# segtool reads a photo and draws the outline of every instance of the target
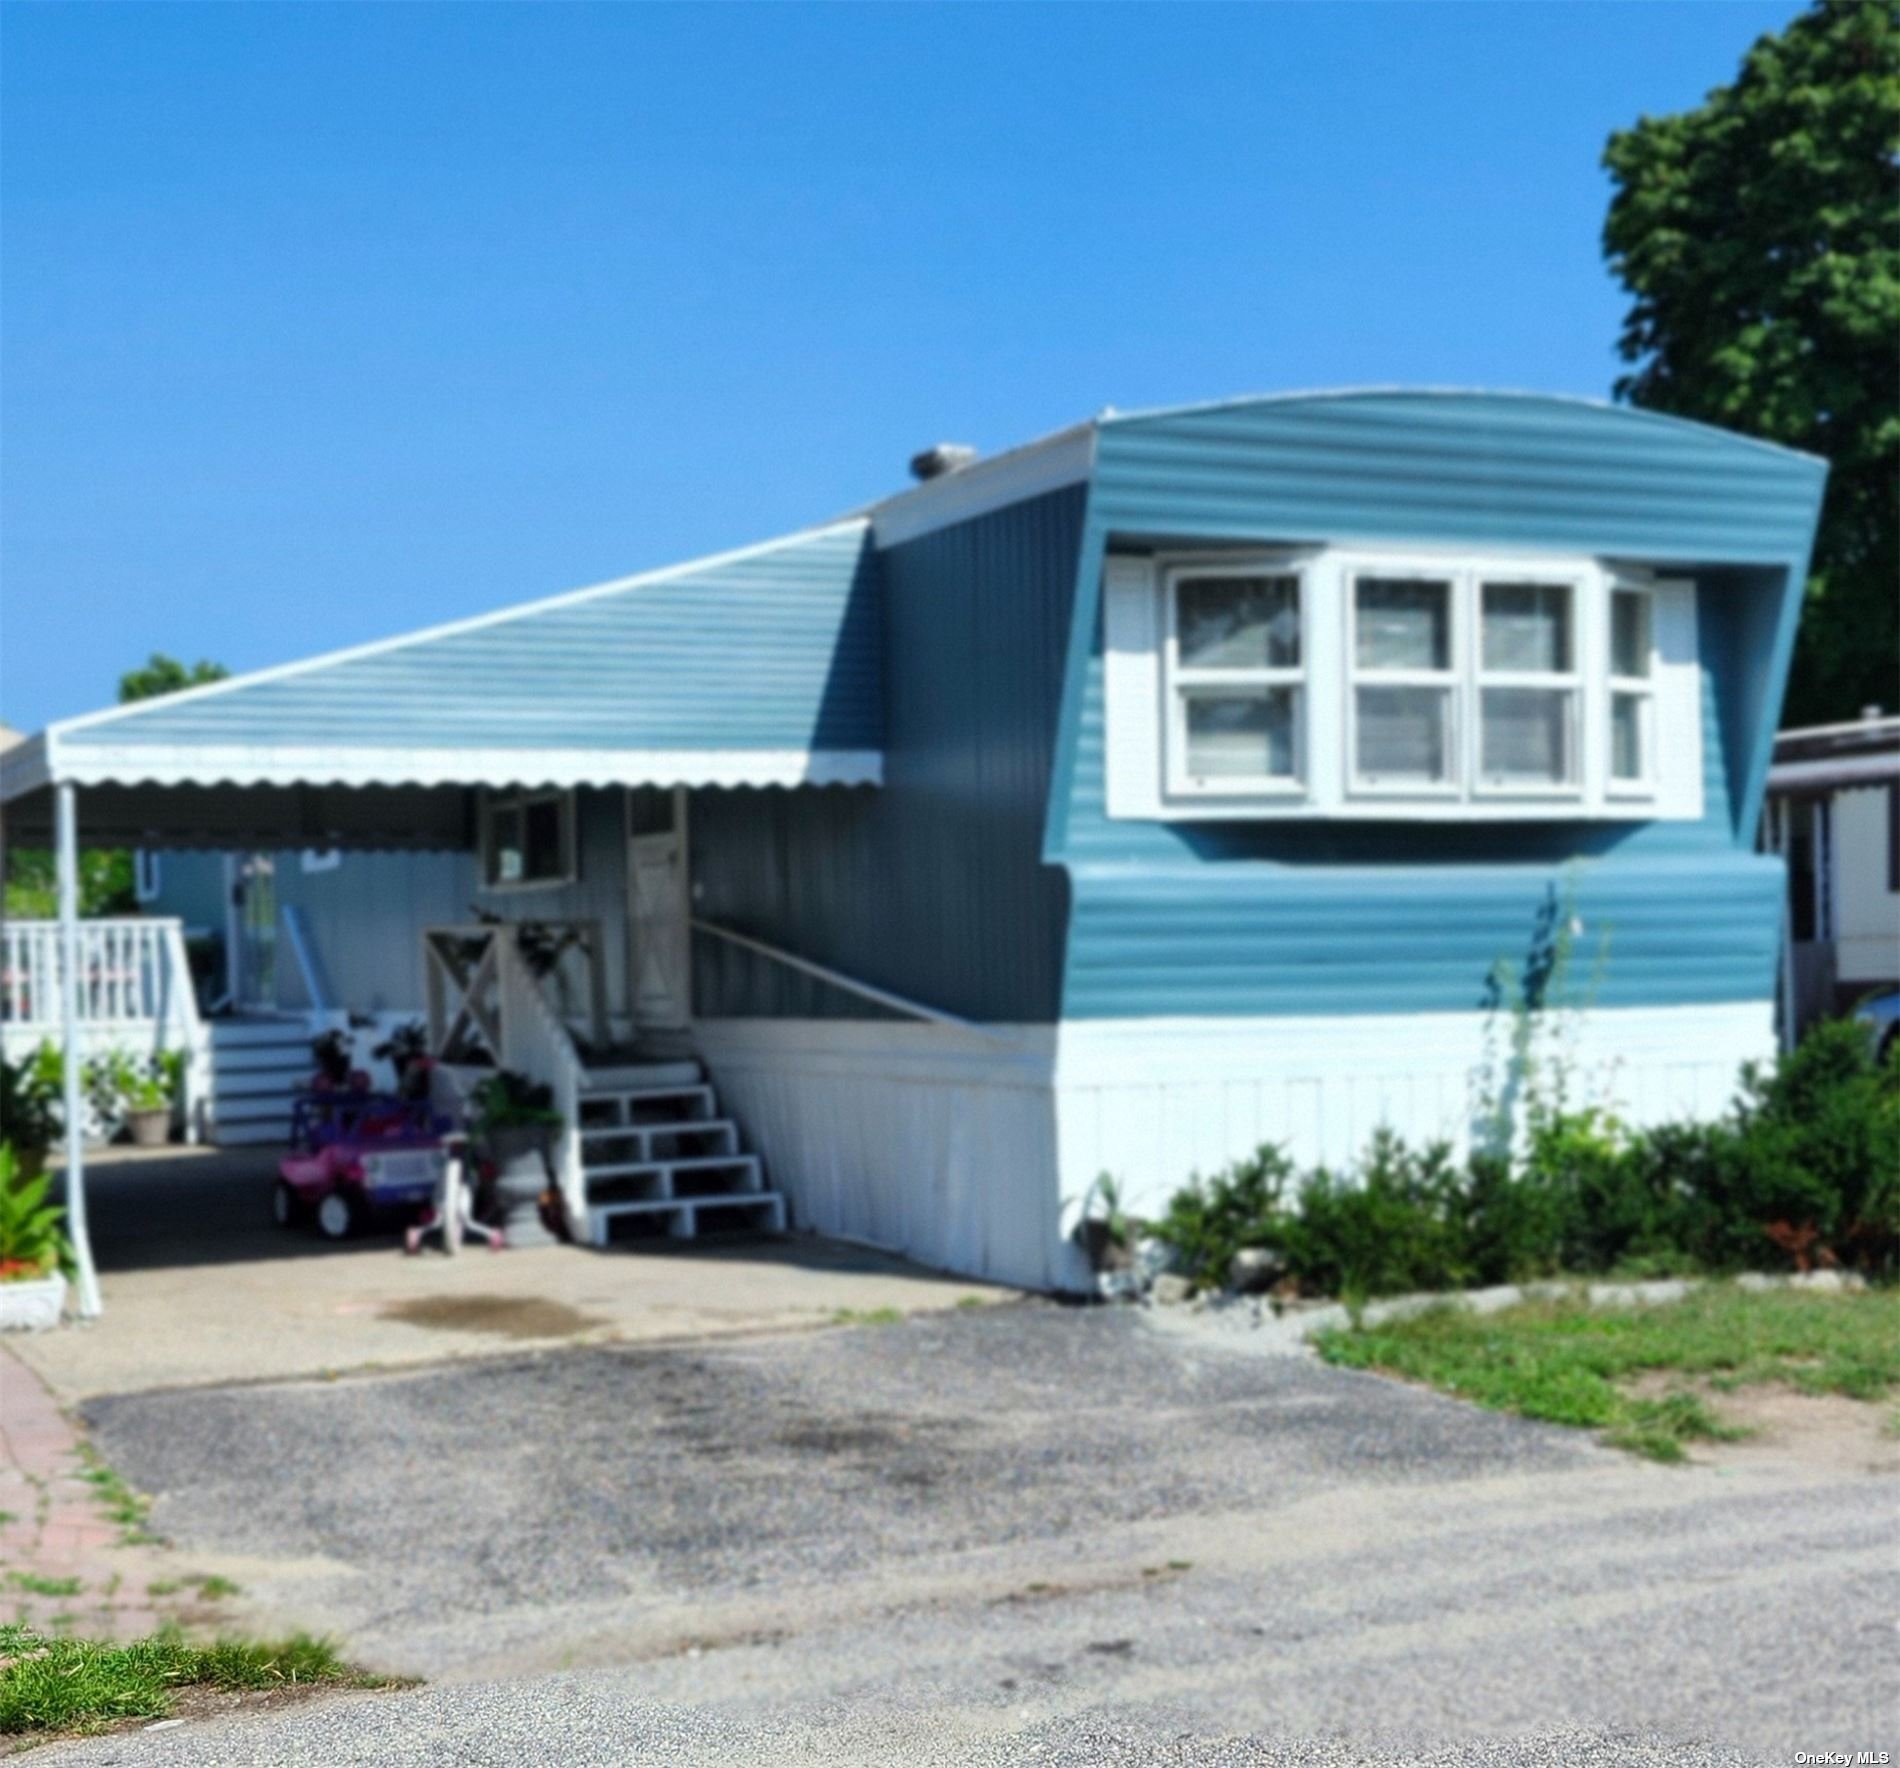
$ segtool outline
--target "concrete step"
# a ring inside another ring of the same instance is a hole
[[[689,1200],[761,1192],[764,1188],[763,1168],[756,1154],[731,1154],[722,1156],[656,1161],[631,1161],[587,1166],[584,1173],[588,1203],[641,1199]]]
[[[296,1073],[307,1078],[316,1068],[307,1041],[291,1046],[262,1045],[247,1043],[214,1048],[212,1054],[213,1070],[220,1073],[260,1070],[276,1070]]]
[[[637,1125],[615,1124],[587,1126],[580,1131],[584,1162],[592,1166],[597,1151],[602,1161],[678,1159],[699,1155],[738,1154],[740,1150],[738,1126],[729,1118],[704,1118]]]
[[[588,1092],[580,1098],[582,1130],[611,1126],[647,1127],[656,1123],[711,1120],[716,1110],[713,1088],[703,1083],[630,1088]]]
[[[287,1133],[291,1118],[293,1101],[289,1093],[264,1093],[238,1095],[222,1094],[213,1096],[212,1113],[214,1119],[225,1122],[252,1121],[268,1118],[276,1123]]]
[[[769,1232],[783,1232],[787,1223],[783,1196],[772,1192],[754,1192],[716,1197],[638,1200],[589,1207],[587,1214],[587,1239],[596,1248],[610,1245],[614,1222],[638,1217],[657,1218],[664,1222],[668,1236],[677,1239],[691,1239],[699,1232],[704,1215]]]
[[[215,1050],[251,1045],[271,1045],[294,1046],[308,1053],[312,1035],[301,1020],[211,1020],[209,1027],[212,1045]]]
[[[616,1093],[631,1089],[689,1085],[703,1081],[705,1071],[695,1059],[626,1063],[589,1067],[583,1076],[582,1085],[584,1094]]]
[[[216,1100],[264,1095],[284,1099],[287,1109],[291,1095],[301,1090],[309,1077],[301,1071],[263,1070],[265,1071],[214,1072],[212,1095]]]

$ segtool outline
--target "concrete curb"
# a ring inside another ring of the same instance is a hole
[[[1410,1294],[1367,1302],[1358,1311],[1358,1322],[1370,1327],[1408,1319],[1439,1308],[1483,1315],[1538,1300],[1581,1300],[1591,1308],[1608,1309],[1677,1302],[1701,1288],[1728,1285],[1754,1293],[1784,1288],[1839,1294],[1866,1288],[1859,1276],[1832,1270],[1801,1274],[1746,1273],[1727,1279],[1680,1278],[1630,1282],[1561,1280],[1499,1285],[1473,1290]],[[1340,1302],[1296,1303],[1287,1312],[1275,1312],[1266,1299],[1222,1292],[1217,1296],[1198,1297],[1179,1310],[1246,1327],[1249,1346],[1273,1354],[1301,1354],[1314,1334],[1355,1324],[1353,1311]],[[1163,1306],[1162,1316],[1177,1309]]]

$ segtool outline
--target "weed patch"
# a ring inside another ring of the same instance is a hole
[[[1446,1308],[1372,1328],[1337,1329],[1316,1335],[1315,1346],[1328,1363],[1396,1375],[1485,1406],[1553,1423],[1601,1430],[1607,1441],[1658,1460],[1681,1460],[1690,1442],[1732,1439],[1737,1434],[1698,1395],[1682,1392],[1642,1398],[1627,1390],[1642,1377],[1661,1374],[1732,1389],[1747,1384],[1780,1383],[1804,1393],[1877,1400],[1900,1386],[1900,1293],[1884,1290],[1834,1296],[1783,1290],[1756,1293],[1710,1285],[1673,1304],[1595,1311],[1578,1301],[1529,1304],[1483,1317]]]
[[[122,1721],[166,1717],[180,1695],[194,1689],[253,1692],[315,1686],[368,1687],[388,1685],[345,1664],[329,1643],[302,1635],[277,1643],[222,1641],[209,1645],[192,1645],[176,1634],[164,1633],[126,1645],[41,1634],[21,1625],[0,1625],[0,1734],[100,1731]]]

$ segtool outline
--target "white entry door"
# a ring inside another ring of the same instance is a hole
[[[668,1030],[685,1028],[690,1016],[690,938],[683,838],[677,829],[667,832],[629,837],[629,872],[635,1023],[639,1029]]]

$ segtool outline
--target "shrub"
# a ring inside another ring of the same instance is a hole
[[[19,1170],[16,1152],[10,1143],[0,1142],[0,1282],[37,1279],[49,1276],[56,1270],[70,1269],[71,1249],[61,1225],[65,1213],[62,1207],[46,1202],[50,1181],[49,1175],[25,1176]]]
[[[1893,1273],[1900,1244],[1900,1049],[1879,1061],[1865,1025],[1839,1020],[1815,1028],[1773,1072],[1747,1069],[1734,1127],[1738,1145],[1722,1176],[1731,1254],[1743,1261],[1760,1258],[1764,1234],[1785,1247],[1805,1241],[1804,1256],[1828,1255],[1870,1270]]]
[[[1245,1247],[1282,1247],[1287,1218],[1281,1199],[1294,1167],[1282,1148],[1262,1146],[1249,1158],[1236,1162],[1221,1174],[1205,1180],[1196,1175],[1172,1197],[1165,1215],[1154,1226],[1154,1234],[1176,1251],[1188,1276],[1204,1286],[1224,1283],[1235,1252]]]
[[[1154,1232],[1177,1249],[1189,1275],[1204,1286],[1224,1282],[1235,1252],[1246,1246],[1274,1249],[1304,1289],[1340,1295],[1374,1295],[1539,1277],[1559,1272],[1653,1274],[1837,1262],[1891,1277],[1900,1265],[1900,1050],[1879,1061],[1864,1025],[1844,1021],[1819,1027],[1774,1071],[1745,1070],[1742,1095],[1729,1119],[1715,1124],[1680,1122],[1634,1133],[1602,1110],[1534,1110],[1518,1158],[1483,1150],[1459,1165],[1443,1143],[1414,1151],[1388,1129],[1378,1132],[1359,1167],[1342,1176],[1322,1167],[1298,1179],[1284,1150],[1266,1146],[1211,1180],[1196,1179],[1176,1194]]]
[[[1337,1295],[1364,1296],[1457,1286],[1468,1279],[1462,1181],[1448,1145],[1440,1143],[1415,1152],[1389,1129],[1376,1131],[1365,1161],[1352,1176],[1341,1179],[1320,1168],[1299,1187],[1297,1215],[1281,1227],[1282,1243],[1290,1268],[1306,1286]]]

